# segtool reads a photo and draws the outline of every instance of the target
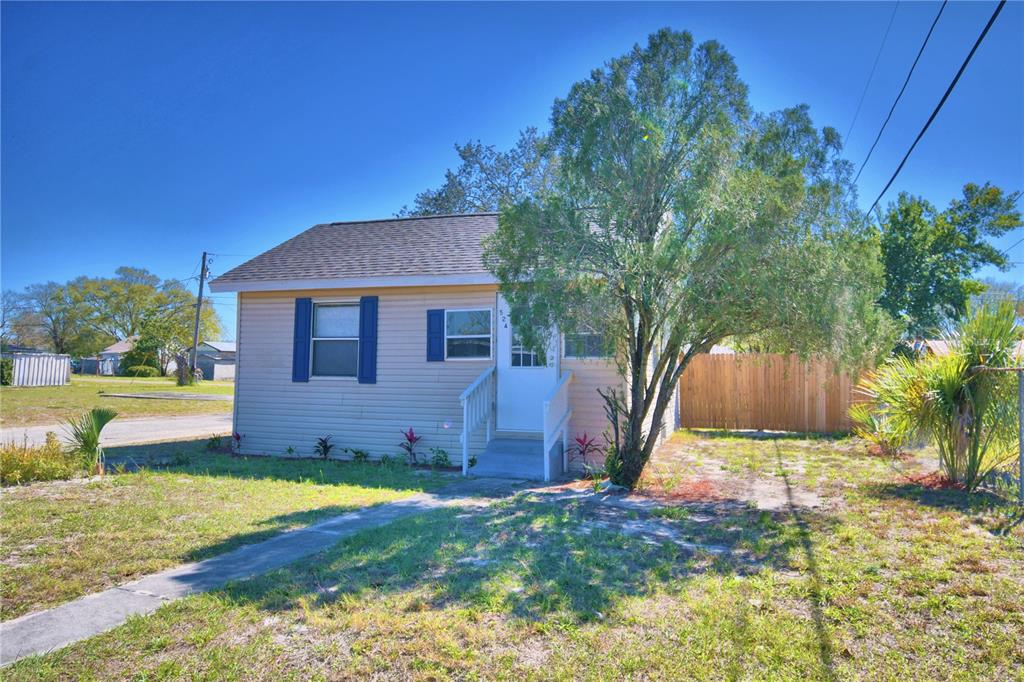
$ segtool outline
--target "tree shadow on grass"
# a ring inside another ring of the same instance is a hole
[[[704,574],[743,575],[756,573],[767,567],[787,570],[789,551],[799,539],[789,529],[753,509],[710,520],[667,520],[580,502],[556,503],[535,495],[521,495],[485,508],[441,510],[411,517],[349,538],[326,552],[252,580],[229,585],[220,591],[225,598],[273,612],[301,608],[327,608],[345,597],[368,601],[415,592],[430,608],[465,607],[505,613],[515,618],[536,621],[552,618],[583,622],[602,617],[623,598],[648,595],[667,583],[680,583]],[[693,546],[717,547],[727,542],[724,553]]]

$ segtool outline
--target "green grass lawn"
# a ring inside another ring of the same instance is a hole
[[[908,480],[917,464],[896,464],[869,456],[851,441],[783,439],[765,441],[681,433],[659,454],[660,482],[648,481],[648,492],[677,500],[674,506],[644,511],[525,493],[483,509],[445,509],[350,537],[323,554],[273,573],[170,604],[148,617],[135,617],[116,630],[4,670],[8,679],[104,678],[173,679],[890,679],[1020,679],[1024,662],[1024,510],[989,496],[925,488]],[[788,500],[819,499],[818,505],[759,509],[745,497],[771,501],[779,490]],[[665,479],[686,458],[695,463],[691,472]]]
[[[417,474],[405,468],[332,461],[241,458],[206,452],[199,444],[177,447],[179,464],[166,469],[109,475],[101,480],[64,481],[4,489],[0,502],[4,527],[0,540],[0,611],[4,620],[66,601],[180,563],[207,558],[328,516],[391,500],[452,481],[450,477]],[[107,449],[111,458],[120,458],[126,450],[139,459],[150,446]]]
[[[194,414],[229,413],[233,403],[226,401],[169,400],[116,398],[105,396],[104,393],[151,393],[156,392],[195,393],[229,395],[233,394],[233,382],[203,382],[195,386],[179,387],[171,378],[86,377],[74,376],[69,385],[48,387],[3,387],[0,391],[0,422],[6,428],[61,422],[98,406],[109,407],[116,410],[121,417],[170,416]]]

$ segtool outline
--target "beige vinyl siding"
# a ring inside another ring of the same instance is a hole
[[[426,310],[437,308],[495,308],[495,286],[466,287],[425,287],[364,290],[241,293],[239,297],[238,355],[235,430],[242,435],[241,450],[248,454],[284,455],[290,446],[298,457],[312,455],[316,438],[331,435],[338,455],[342,448],[359,448],[375,457],[400,454],[401,431],[411,427],[424,438],[418,446],[425,455],[431,447],[445,448],[455,463],[461,456],[460,437],[462,416],[459,395],[494,359],[426,362]],[[356,300],[363,295],[379,296],[377,384],[360,384],[353,378],[310,378],[309,382],[292,382],[292,364],[295,297],[310,297],[316,300]],[[480,452],[486,444],[482,430],[471,440],[471,452]]]
[[[573,438],[586,432],[588,436],[597,438],[601,451],[592,456],[587,463],[594,467],[603,465],[605,439],[604,435],[609,429],[609,423],[604,410],[604,402],[597,391],[619,386],[623,383],[613,362],[599,359],[584,359],[562,358],[561,363],[562,371],[573,371],[573,381],[570,385],[570,401],[573,412],[570,422],[570,447]],[[571,458],[570,470],[576,472],[582,471],[584,463],[577,458]]]
[[[596,467],[603,466],[605,438],[605,432],[611,437],[609,423],[604,408],[604,402],[597,390],[618,387],[623,391],[627,391],[627,383],[620,376],[615,363],[609,360],[562,358],[561,365],[563,371],[572,370],[574,379],[570,389],[570,397],[573,413],[570,423],[570,439],[585,432],[590,436],[597,437],[601,450],[590,457],[588,464]],[[674,391],[663,420],[663,425],[657,436],[659,442],[672,433],[676,426],[678,392]],[[570,471],[581,472],[584,464],[577,458],[571,458]],[[649,414],[644,423],[644,430],[649,429],[653,417]],[[651,366],[648,375],[654,372]]]

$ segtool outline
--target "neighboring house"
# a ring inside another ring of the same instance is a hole
[[[204,341],[199,344],[197,348],[197,354],[209,356],[219,359],[234,360],[236,352],[236,346],[235,342],[221,341]]]
[[[81,359],[81,373],[91,375],[102,375],[111,376],[119,374],[122,355],[134,348],[135,336],[119,341],[105,348],[96,356]]]
[[[433,447],[447,450],[456,464],[476,457],[475,475],[516,475],[547,479],[583,465],[569,456],[572,436],[585,432],[598,438],[608,427],[598,388],[622,386],[614,362],[598,356],[602,345],[593,334],[563,339],[556,333],[547,352],[534,352],[520,344],[493,276],[484,268],[482,239],[497,229],[496,213],[318,224],[210,282],[212,292],[238,292],[238,318],[234,426],[243,454],[312,454],[316,438],[330,435],[338,447],[364,450],[374,457],[400,455],[401,432],[411,427],[423,437],[418,446],[424,455]],[[665,432],[674,425],[677,411],[673,405]]]
[[[202,371],[203,379],[224,380],[233,380],[235,376],[235,368],[236,346],[235,342],[219,341],[209,341],[200,343],[197,347],[196,367]]]
[[[939,356],[945,356],[950,354],[951,350],[949,341],[942,339],[919,339],[914,342],[913,346],[914,350],[920,354],[925,354]],[[1015,356],[1019,358],[1024,358],[1024,341],[1017,343]]]

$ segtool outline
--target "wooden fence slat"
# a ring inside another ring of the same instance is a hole
[[[823,359],[800,360],[796,355],[764,354],[701,355],[694,358],[683,374],[679,387],[679,401],[682,426],[689,428],[717,428],[831,432],[848,430],[850,425],[847,413],[851,404],[859,400],[855,393],[856,382],[848,375],[836,372],[835,364]]]

